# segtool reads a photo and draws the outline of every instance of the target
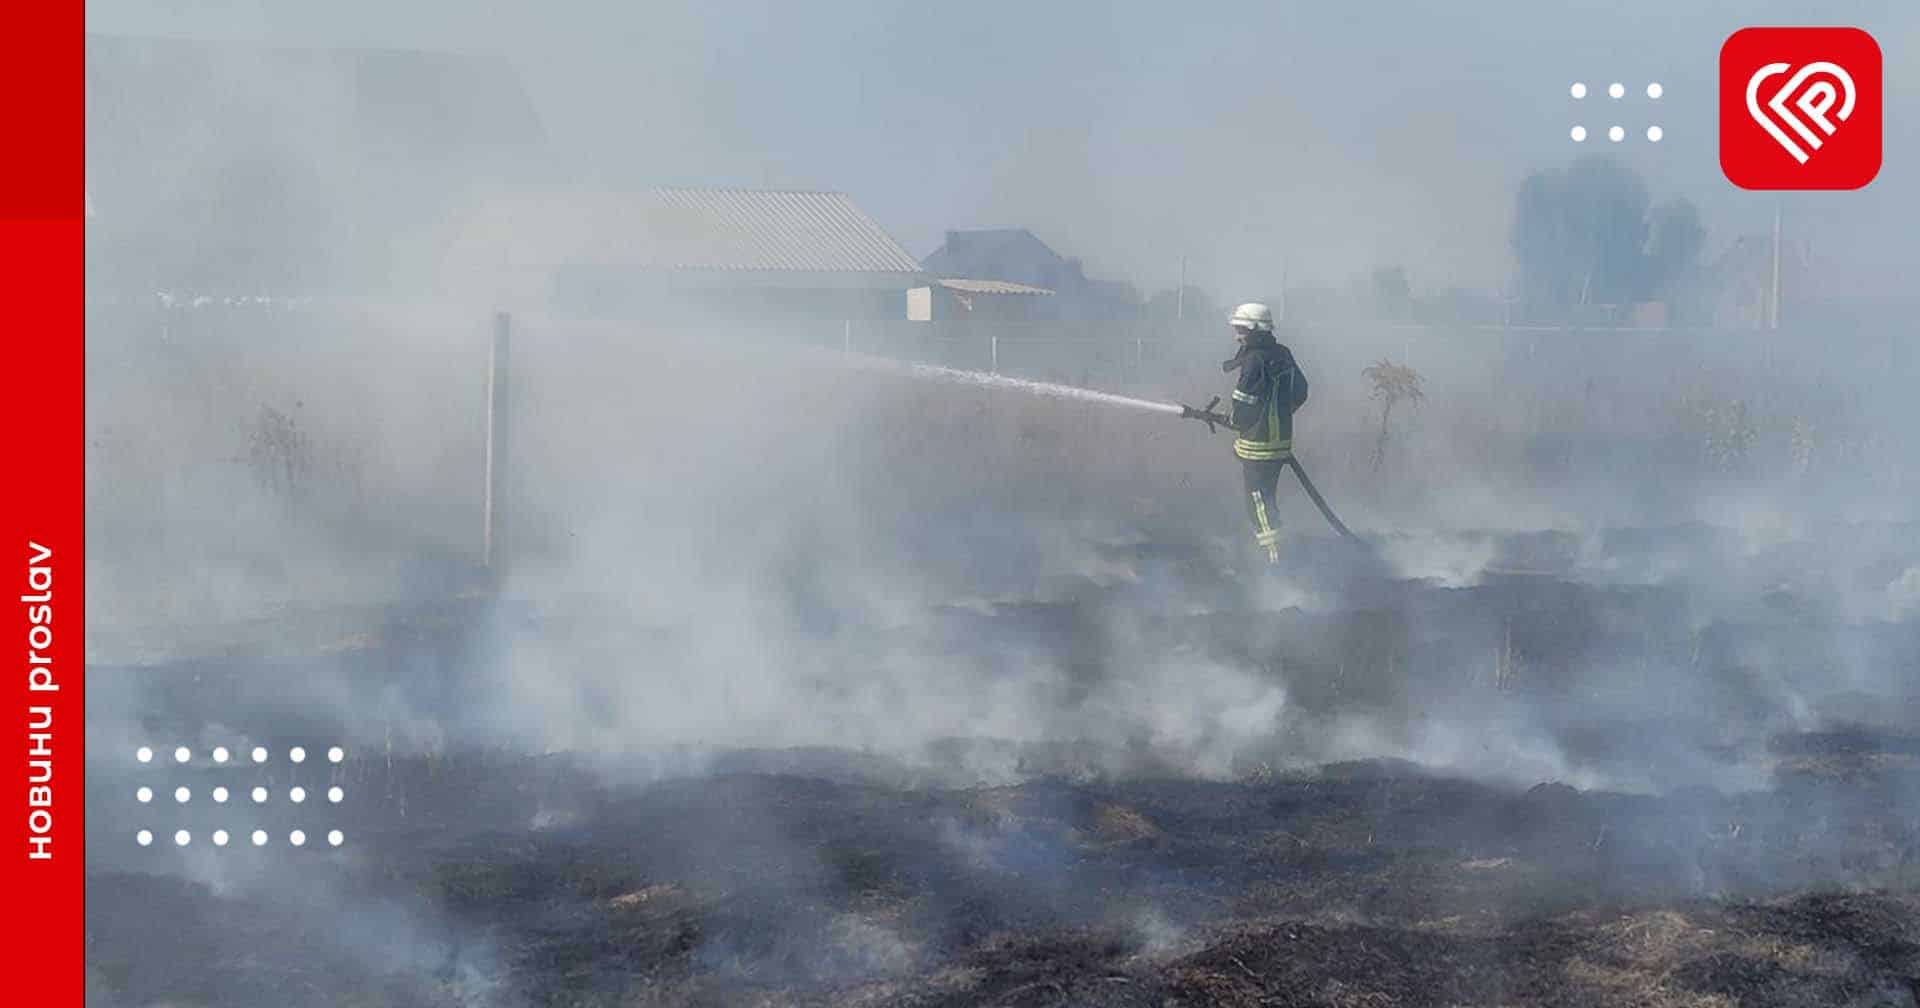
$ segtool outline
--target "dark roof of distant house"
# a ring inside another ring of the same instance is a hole
[[[944,244],[922,260],[924,268],[933,273],[960,275],[972,272],[974,264],[1005,259],[1009,255],[1020,254],[1063,262],[1067,261],[1027,228],[951,230],[946,232]]]
[[[919,264],[843,192],[720,188],[661,188],[627,193],[566,193],[495,203],[472,241],[504,240],[517,248],[510,258],[529,264],[591,264],[667,270],[790,272],[919,273]]]

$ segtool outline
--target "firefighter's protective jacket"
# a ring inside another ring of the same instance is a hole
[[[1239,435],[1234,444],[1236,454],[1242,459],[1252,461],[1270,461],[1290,458],[1292,445],[1292,415],[1308,398],[1308,382],[1288,348],[1272,340],[1270,336],[1257,342],[1250,342],[1229,366],[1238,362],[1239,379],[1233,393],[1232,422]]]

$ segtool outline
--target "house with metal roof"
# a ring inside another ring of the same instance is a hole
[[[1087,321],[1113,321],[1140,318],[1143,309],[1137,293],[1131,285],[1089,278],[1080,260],[1061,255],[1028,229],[948,230],[943,244],[921,262],[927,273],[943,279],[973,281],[1000,281],[1055,292],[1045,303],[1026,302],[1023,307],[1045,312],[1043,317]]]
[[[937,278],[908,291],[908,319],[912,321],[1047,321],[1058,317],[1053,310],[1054,291],[1008,281]]]
[[[659,188],[629,192],[583,192],[576,189],[532,196],[506,194],[477,211],[460,243],[464,253],[494,269],[520,300],[543,301],[563,310],[606,317],[665,317],[783,319],[902,319],[907,289],[924,284],[918,263],[844,193],[726,188]]]

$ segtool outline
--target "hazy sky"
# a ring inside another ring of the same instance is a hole
[[[1027,226],[1099,272],[1153,288],[1173,285],[1184,254],[1192,276],[1225,299],[1274,289],[1283,268],[1295,282],[1341,284],[1372,264],[1405,263],[1417,288],[1502,286],[1508,278],[1507,232],[1513,186],[1528,172],[1602,146],[1631,158],[1659,198],[1685,194],[1704,208],[1711,255],[1739,233],[1765,231],[1776,199],[1733,189],[1717,171],[1713,85],[1719,44],[1746,24],[1853,24],[1875,32],[1887,61],[1886,168],[1867,191],[1793,196],[1784,201],[1790,228],[1811,238],[1819,284],[1830,293],[1905,293],[1920,274],[1915,118],[1920,108],[1920,5],[1911,0],[1686,2],[1669,0],[1577,0],[1573,2],[1060,4],[979,0],[963,5],[737,0],[680,5],[584,0],[485,4],[424,0],[88,0],[90,31],[319,44],[503,51],[518,67],[560,153],[586,173],[639,183],[729,183],[847,190],[917,256],[932,250],[946,227]],[[1628,141],[1572,143],[1567,130],[1581,122],[1598,138],[1615,122],[1628,128]],[[1602,98],[1605,84],[1626,84],[1627,100]],[[1576,79],[1594,88],[1581,103],[1567,94]],[[1641,136],[1655,122],[1666,131],[1658,146]],[[1657,79],[1666,95],[1652,103],[1643,88]]]

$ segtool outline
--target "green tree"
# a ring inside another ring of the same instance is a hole
[[[1706,233],[1698,211],[1692,203],[1681,197],[1663,203],[1652,211],[1647,254],[1647,297],[1668,302],[1674,320],[1684,320],[1704,310],[1700,300],[1698,260],[1705,242]]]
[[[1385,318],[1404,321],[1411,318],[1413,311],[1411,287],[1404,266],[1377,266],[1369,275],[1368,294],[1376,311]]]
[[[1524,180],[1518,192],[1512,242],[1518,269],[1519,293],[1524,310],[1531,316],[1557,316],[1582,304],[1621,304],[1676,297],[1690,281],[1705,235],[1697,210],[1686,199],[1673,199],[1653,208],[1645,183],[1628,166],[1606,154],[1580,157],[1561,171],[1538,172]]]

